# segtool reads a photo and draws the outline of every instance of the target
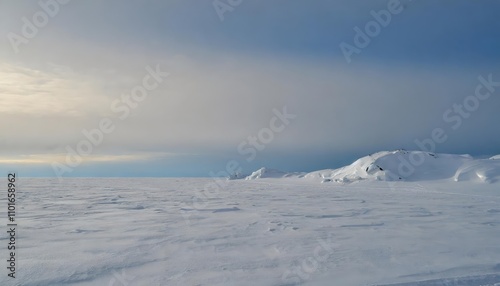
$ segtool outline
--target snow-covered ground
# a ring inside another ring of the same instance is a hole
[[[361,180],[348,184],[328,183],[299,177],[227,181],[224,189],[202,192],[213,179],[92,179],[65,179],[61,184],[55,179],[18,178],[18,269],[16,282],[23,286],[38,285],[274,285],[390,285],[500,285],[500,261],[500,184],[471,181],[438,180],[389,182],[373,180]],[[3,267],[0,285],[14,285]],[[7,256],[5,231],[0,242],[5,244],[1,257]]]

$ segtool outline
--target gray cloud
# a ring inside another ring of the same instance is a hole
[[[65,153],[65,146],[75,146],[83,137],[81,130],[96,128],[100,119],[109,116],[116,124],[116,130],[94,151],[101,156],[146,153],[217,154],[224,158],[233,156],[239,143],[268,125],[274,108],[286,107],[298,118],[266,148],[265,153],[284,157],[329,154],[355,154],[402,147],[415,149],[414,140],[427,137],[435,127],[450,128],[442,119],[443,112],[474,92],[478,76],[491,74],[500,81],[496,53],[490,53],[499,42],[492,40],[496,26],[471,14],[471,31],[448,33],[450,24],[463,19],[470,12],[485,9],[460,1],[465,8],[447,17],[439,17],[419,7],[417,3],[366,50],[358,60],[349,66],[339,54],[338,43],[353,39],[353,27],[370,21],[369,10],[386,6],[386,0],[343,5],[330,1],[303,4],[299,1],[283,1],[272,5],[265,1],[245,2],[221,24],[210,1],[152,1],[142,4],[127,2],[72,2],[64,7],[16,56],[4,36],[0,53],[0,94],[2,101],[0,108],[0,148],[4,156]],[[493,127],[499,119],[500,98],[497,92],[457,130],[449,133],[450,139],[438,148],[442,152],[498,153],[500,137]],[[112,102],[141,82],[146,66],[158,65],[172,75],[131,113],[123,123],[110,108]],[[20,30],[22,23],[20,19],[37,11],[37,6],[18,2],[1,2],[2,34]],[[470,63],[476,56],[465,58],[464,62],[446,61],[442,54],[458,57],[481,52],[488,60]],[[418,26],[435,24],[442,20],[441,29],[424,31]],[[471,45],[445,45],[440,39],[443,32],[448,43],[466,41]],[[421,16],[429,16],[429,23],[422,23]],[[429,60],[420,62],[421,56]],[[430,35],[434,42],[426,40]]]

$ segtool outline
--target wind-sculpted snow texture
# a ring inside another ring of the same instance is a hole
[[[292,177],[288,178],[228,181],[226,187],[207,197],[204,203],[192,204],[193,200],[212,179],[66,179],[60,184],[57,179],[19,179],[19,262],[17,282],[24,286],[45,285],[273,285],[404,285],[408,286],[453,285],[499,285],[500,281],[500,183],[482,183],[466,180],[456,183],[452,179],[416,182],[396,181],[391,186],[386,182],[363,180],[353,184],[322,184],[318,181]],[[374,162],[385,170],[387,161],[383,156],[370,161],[369,157],[343,171],[362,174],[363,169]],[[457,167],[472,160],[466,157],[438,156]],[[0,285],[13,285],[6,275],[4,266]]]

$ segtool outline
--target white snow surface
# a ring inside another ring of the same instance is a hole
[[[439,154],[420,151],[412,151],[399,150],[395,151],[386,151],[375,153],[359,159],[350,165],[337,169],[330,169],[313,172],[305,174],[288,173],[274,170],[269,176],[259,175],[263,169],[256,172],[246,179],[257,179],[265,177],[271,178],[276,177],[302,177],[316,181],[327,182],[350,183],[363,180],[382,181],[405,181],[414,182],[436,180],[467,181],[473,181],[489,183],[495,182],[500,179],[500,161],[496,160],[500,157],[496,156],[489,159],[475,159],[468,155]]]
[[[304,175],[306,173],[289,173],[274,169],[270,169],[264,167],[254,172],[249,176],[248,176],[244,179],[249,180],[251,180],[265,178],[277,178],[296,177],[300,177]]]
[[[421,286],[450,285],[457,286],[500,285],[500,182],[480,183],[475,180],[466,180],[456,183],[449,179],[417,182],[362,180],[352,184],[322,184],[318,181],[298,178],[216,181],[224,187],[214,190],[206,187],[215,180],[186,178],[170,179],[85,178],[63,180],[20,177],[18,181],[17,214],[17,277],[15,281],[7,277],[6,267],[2,267],[0,285],[51,285],[110,285],[115,286],[132,285],[260,285],[280,286],[291,285],[345,286],[356,285],[392,285]],[[344,171],[348,174],[367,176],[362,171],[372,160],[383,167],[389,167],[388,157],[380,156],[374,159],[364,159]],[[467,157],[438,156],[459,169],[472,160]],[[4,223],[1,258],[7,258],[7,242]],[[445,177],[453,177],[455,172],[447,172]],[[460,174],[470,174],[464,168]],[[371,169],[372,174],[383,172]]]

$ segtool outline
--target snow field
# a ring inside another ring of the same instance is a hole
[[[499,282],[500,268],[500,197],[498,184],[441,180],[414,182],[393,182],[361,181],[350,184],[324,184],[302,178],[243,180],[230,181],[225,189],[210,198],[203,208],[193,208],[188,202],[212,179],[67,179],[61,184],[55,179],[24,179],[19,180],[19,281],[24,285],[287,285],[385,285],[397,283],[414,283],[409,285],[442,285],[435,281],[455,281],[453,285],[473,285],[466,281],[479,281],[477,285],[492,285]],[[0,278],[0,285],[10,285],[4,272]]]

